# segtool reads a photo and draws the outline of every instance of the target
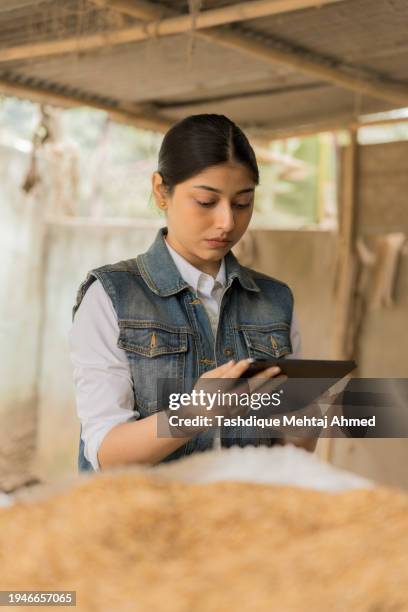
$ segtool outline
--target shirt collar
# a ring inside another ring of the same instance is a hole
[[[212,280],[214,288],[217,283],[224,287],[226,283],[225,262],[223,257],[218,273],[215,278],[211,275],[204,272],[195,267],[182,256],[165,240],[165,243],[169,251],[172,258],[184,280],[188,283],[193,290],[197,293],[200,285],[208,279]]]
[[[146,252],[138,255],[136,261],[139,272],[151,291],[163,297],[175,294],[190,286],[181,275],[176,264],[171,256],[164,237],[167,233],[167,227],[163,227],[158,230],[155,240]],[[260,289],[253,278],[251,270],[243,266],[241,266],[231,250],[224,257],[225,266],[226,286],[229,287],[236,278],[243,288],[249,291],[260,292]],[[220,267],[220,273],[223,273]]]

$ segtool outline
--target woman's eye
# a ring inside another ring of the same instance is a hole
[[[213,201],[208,202],[202,201],[200,201],[196,200],[197,203],[202,206],[212,206],[212,205],[217,203]]]
[[[200,205],[204,207],[210,207],[218,203],[216,202],[218,201],[202,201],[196,200],[196,202]],[[252,203],[252,201],[251,201],[247,203],[238,203],[232,205],[235,207],[241,209],[250,207]]]
[[[239,203],[235,204],[236,207],[239,208],[246,208],[250,207],[252,202],[248,202],[250,203],[244,203],[246,204],[242,203],[243,204]]]

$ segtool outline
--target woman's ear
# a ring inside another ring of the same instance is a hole
[[[167,208],[166,197],[166,192],[167,190],[162,177],[160,173],[156,171],[152,176],[152,190],[158,207],[163,210]]]

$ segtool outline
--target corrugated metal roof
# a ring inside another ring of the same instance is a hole
[[[1,51],[20,45],[76,37],[79,45],[84,36],[104,32],[114,32],[141,22],[133,17],[97,6],[92,0],[68,0],[63,2],[27,0],[6,0],[0,6],[0,81],[25,85],[49,92],[55,92],[90,103],[103,103],[114,108],[131,109],[133,104],[148,103],[152,109],[171,120],[196,112],[218,112],[227,114],[244,125],[268,128],[296,126],[335,116],[386,110],[403,105],[378,96],[361,95],[279,62],[267,62],[244,51],[228,48],[196,36],[192,47],[192,34],[180,34],[120,45],[106,45],[96,50],[7,61],[1,61]],[[344,0],[331,5],[309,8],[232,25],[227,28],[245,38],[252,38],[272,47],[284,49],[363,79],[383,79],[385,84],[393,82],[408,86],[408,2],[403,0]],[[201,11],[237,3],[233,1],[204,0],[201,4]],[[189,3],[184,0],[176,0],[166,4],[181,14],[189,12]],[[159,7],[165,3],[150,2]]]

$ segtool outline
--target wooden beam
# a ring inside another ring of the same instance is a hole
[[[126,108],[119,108],[95,101],[66,94],[56,93],[37,87],[14,83],[0,79],[0,94],[28,99],[34,102],[53,105],[57,107],[68,108],[88,107],[106,111],[114,121],[140,128],[164,133],[177,121],[161,116],[154,108],[147,104],[141,104]],[[389,125],[408,122],[408,118],[395,117],[370,119],[370,115],[363,116],[358,118],[354,115],[340,115],[322,121],[281,129],[275,129],[267,126],[255,129],[250,126],[243,126],[253,143],[257,143],[261,146],[268,144],[273,140],[283,140],[295,137],[299,138],[323,132],[328,132],[380,125]]]
[[[128,109],[114,107],[97,101],[49,91],[44,89],[27,85],[13,83],[0,79],[0,94],[8,95],[31,100],[35,102],[53,105],[64,108],[90,107],[107,112],[114,121],[143,129],[161,132],[167,131],[176,121],[162,116],[153,108],[149,105],[136,105]],[[242,125],[253,143],[257,143],[261,146],[268,144],[273,140],[283,140],[295,137],[299,138],[323,132],[328,132],[380,125],[389,125],[408,122],[408,118],[401,118],[395,117],[370,119],[370,115],[363,116],[358,118],[354,115],[340,115],[325,120],[295,127],[282,129],[274,129],[267,126],[254,129],[249,126]]]
[[[96,50],[102,47],[138,42],[153,37],[159,37],[186,33],[192,30],[192,15],[176,15],[161,20],[160,18],[138,25],[112,32],[105,32],[51,41],[27,44],[0,49],[0,62],[4,62],[45,56]],[[194,29],[199,30],[246,20],[269,16],[306,8],[317,5],[321,6],[336,3],[343,0],[254,0],[220,8],[209,10],[199,13],[194,22]],[[142,4],[147,11],[146,3]]]
[[[148,105],[140,105],[134,108],[133,112],[93,100],[88,100],[75,97],[71,95],[51,92],[38,87],[13,83],[0,79],[0,92],[1,94],[23,98],[42,104],[50,104],[58,107],[67,108],[90,107],[107,112],[114,121],[143,129],[161,132],[165,132],[173,125],[174,121],[163,117],[156,113],[154,109]]]

